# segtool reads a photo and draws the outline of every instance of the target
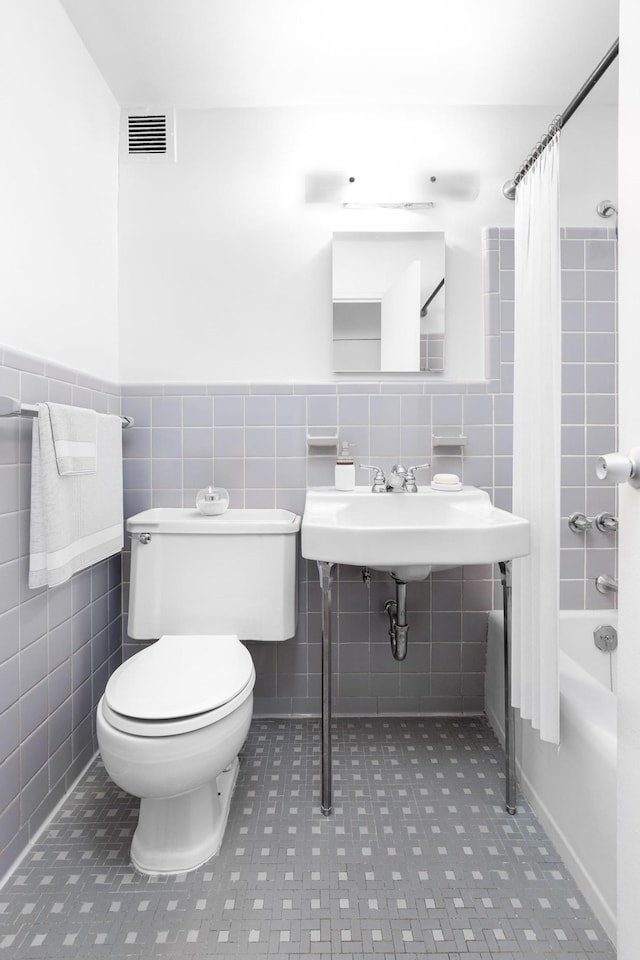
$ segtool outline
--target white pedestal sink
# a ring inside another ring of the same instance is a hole
[[[369,487],[358,487],[351,491],[339,491],[334,488],[312,488],[308,490],[301,528],[301,549],[303,557],[317,561],[322,593],[322,813],[328,816],[332,809],[331,746],[331,594],[333,565],[339,563],[372,568],[393,574],[400,581],[425,579],[433,570],[462,565],[499,563],[504,601],[506,808],[509,813],[516,813],[515,745],[513,738],[514,720],[510,689],[511,610],[511,560],[529,553],[529,521],[494,507],[486,493],[472,486],[464,486],[459,490],[445,491],[426,488],[414,493],[400,492],[373,493]]]
[[[308,489],[301,530],[302,556],[309,559],[362,566],[393,573],[400,580],[424,579],[432,570],[461,565],[494,563],[525,555],[529,552],[529,522],[493,506],[487,493],[471,485],[456,491],[443,491],[426,488],[414,493],[372,493],[369,487],[359,487],[347,492],[329,488]]]

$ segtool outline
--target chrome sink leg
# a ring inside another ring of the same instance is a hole
[[[505,674],[504,683],[505,721],[505,772],[506,788],[505,807],[507,812],[512,815],[517,812],[516,797],[515,727],[515,711],[511,703],[511,655],[512,601],[512,561],[499,562],[503,595],[504,651],[504,670]]]
[[[333,579],[332,574],[334,564],[330,562],[317,561],[322,595],[322,717],[321,722],[322,788],[321,811],[324,816],[328,816],[332,813],[331,738],[331,687],[332,683],[331,662],[331,591]]]

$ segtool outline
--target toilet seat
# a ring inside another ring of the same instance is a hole
[[[255,671],[251,656],[235,635],[166,635],[123,663],[109,679],[102,702],[102,711],[106,720],[117,729],[139,736],[170,736],[208,726],[232,712],[251,694],[255,680]]]

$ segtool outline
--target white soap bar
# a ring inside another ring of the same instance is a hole
[[[443,473],[434,475],[431,482],[432,489],[439,490],[462,490],[462,484],[459,477],[454,474],[447,474]]]

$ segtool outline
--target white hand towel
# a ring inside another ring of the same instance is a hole
[[[60,404],[47,403],[58,471],[61,476],[94,474],[96,469],[97,413],[91,409]]]
[[[120,551],[123,545],[122,456],[122,423],[118,416],[97,414],[97,442],[96,473],[89,475],[59,475],[57,467],[48,404],[38,404],[38,416],[33,425],[29,588],[52,586],[66,581],[76,572]]]

